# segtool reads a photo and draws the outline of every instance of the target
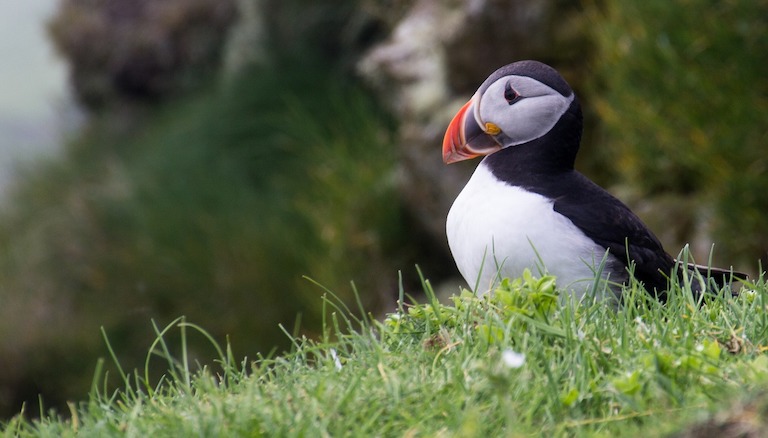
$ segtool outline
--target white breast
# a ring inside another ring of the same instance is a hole
[[[545,197],[499,181],[482,162],[454,203],[447,217],[447,232],[448,242],[458,268],[470,287],[477,285],[477,293],[482,294],[491,289],[499,278],[520,276],[525,268],[529,268],[536,276],[547,272],[557,277],[557,287],[571,291],[579,297],[591,287],[595,274],[605,254],[605,249],[592,241],[566,217],[553,210],[553,201]],[[610,255],[607,263],[612,266],[617,260]],[[619,283],[622,279],[610,278]]]

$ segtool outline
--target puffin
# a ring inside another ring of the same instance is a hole
[[[623,287],[633,275],[656,299],[666,301],[671,279],[690,275],[693,293],[699,294],[708,287],[710,278],[718,288],[746,275],[732,270],[679,262],[665,251],[659,240],[627,206],[574,168],[581,141],[583,127],[581,106],[572,88],[554,68],[538,61],[526,60],[506,65],[493,72],[454,116],[447,128],[442,147],[443,160],[447,164],[484,156],[451,207],[445,223],[448,243],[459,272],[478,295],[492,290],[502,278],[518,278],[527,268],[534,273],[555,275],[558,288],[580,298],[591,289],[618,298]]]

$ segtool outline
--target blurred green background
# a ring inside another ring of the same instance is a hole
[[[392,39],[417,12],[437,17],[465,16],[475,20],[496,10],[511,11],[540,3],[488,1],[486,13],[460,1],[448,6],[429,1],[191,0],[62,0],[46,27],[49,38],[69,67],[71,86],[86,116],[81,128],[62,140],[61,153],[23,168],[4,197],[0,224],[0,417],[17,414],[23,402],[36,407],[39,393],[48,407],[85,397],[97,359],[108,354],[98,329],[103,325],[125,368],[141,367],[153,336],[151,319],[162,325],[181,315],[209,330],[218,340],[230,339],[237,358],[284,350],[288,343],[277,324],[314,336],[320,328],[323,290],[302,277],[310,277],[353,304],[353,280],[365,308],[376,314],[393,309],[401,270],[407,292],[418,291],[417,262],[435,284],[456,275],[442,236],[431,234],[422,223],[443,218],[448,210],[440,205],[426,218],[404,201],[412,187],[402,184],[413,112],[387,101],[414,81],[408,74],[392,75],[383,87],[361,76],[358,65],[368,52]],[[766,262],[768,194],[765,149],[768,133],[768,1],[661,1],[567,2],[551,0],[535,22],[557,40],[528,51],[490,51],[469,25],[459,33],[434,36],[446,53],[436,68],[450,78],[441,104],[449,118],[451,99],[462,99],[494,69],[519,57],[537,57],[561,70],[580,95],[588,122],[578,168],[631,204],[674,254],[688,241],[706,258],[712,241],[717,243],[714,261],[754,273]],[[192,352],[202,364],[212,357],[202,339]],[[442,136],[442,121],[421,124],[435,138]],[[434,169],[442,169],[438,141],[425,146],[434,149]],[[522,40],[542,38],[532,33],[513,36]],[[436,183],[431,190],[456,191]]]

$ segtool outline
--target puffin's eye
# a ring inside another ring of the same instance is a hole
[[[510,105],[514,103],[520,99],[521,97],[519,93],[515,90],[514,90],[509,82],[507,82],[505,86],[504,95],[505,98]]]

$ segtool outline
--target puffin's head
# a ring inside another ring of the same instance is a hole
[[[538,138],[550,131],[569,108],[574,100],[574,94],[571,88],[555,69],[536,61],[519,61],[500,68],[485,80],[471,99],[456,114],[449,125],[443,141],[443,159],[448,164],[489,154],[504,148],[529,142]]]

